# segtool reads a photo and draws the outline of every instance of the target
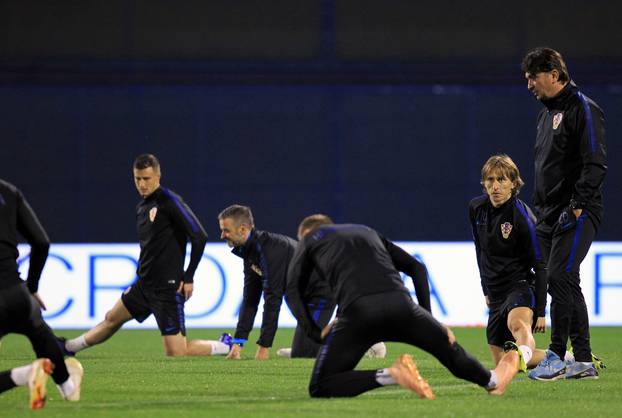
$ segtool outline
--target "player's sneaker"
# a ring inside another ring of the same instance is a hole
[[[499,396],[503,395],[507,387],[511,381],[518,372],[519,364],[519,357],[518,352],[511,350],[504,354],[494,371],[496,372],[497,380],[495,387],[487,387],[489,394]]]
[[[551,350],[546,350],[546,356],[536,367],[529,372],[528,377],[535,380],[546,381],[550,381],[564,379],[566,374],[566,363],[560,359],[560,357]]]
[[[599,374],[595,367],[593,363],[576,362],[575,360],[571,365],[566,367],[565,379],[598,379]]]
[[[220,342],[228,346],[230,350],[233,345],[233,337],[228,333],[223,333],[218,340]]]
[[[287,358],[291,358],[291,353],[292,349],[290,348],[281,348],[277,350],[277,356]]]
[[[67,339],[65,337],[61,337],[55,336],[56,340],[57,343],[63,354],[63,356],[68,356],[73,357],[77,354],[73,351],[69,351],[66,347],[66,343]]]
[[[54,364],[48,358],[42,358],[34,361],[29,375],[28,384],[30,396],[30,408],[34,410],[43,408],[45,405],[47,390],[46,384],[49,376],[52,372],[54,368]]]
[[[382,342],[378,342],[370,347],[366,352],[365,355],[368,358],[385,358],[387,353],[386,345]]]
[[[518,345],[515,342],[511,341],[506,341],[503,348],[506,353],[513,350],[517,352],[519,357],[519,362],[518,371],[520,372],[527,373],[527,366],[524,359],[522,351]]]
[[[434,399],[435,396],[430,386],[426,380],[422,378],[411,355],[405,354],[400,355],[389,369],[389,373],[400,386],[415,392],[423,399]]]
[[[591,351],[591,356],[592,362],[597,370],[601,371],[607,368],[607,367],[602,358],[599,357],[592,352]],[[566,353],[566,357],[565,358],[567,367],[571,365],[575,362],[575,360],[572,348],[569,348]]]
[[[65,359],[65,364],[67,368],[69,374],[69,378],[73,380],[74,386],[74,391],[70,394],[64,394],[61,390],[61,393],[65,400],[72,401],[79,401],[80,399],[81,384],[82,382],[84,372],[81,364],[74,356],[69,358]]]

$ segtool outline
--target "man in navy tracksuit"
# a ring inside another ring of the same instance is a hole
[[[433,391],[419,373],[411,355],[402,354],[391,367],[378,370],[353,370],[370,345],[382,341],[395,341],[414,345],[432,354],[456,376],[482,386],[494,394],[502,394],[517,371],[519,360],[516,350],[506,353],[494,371],[487,370],[457,343],[451,331],[432,317],[427,310],[414,303],[409,292],[404,285],[398,270],[409,271],[400,261],[401,250],[368,226],[349,224],[333,224],[326,215],[312,215],[303,220],[299,228],[301,238],[288,270],[286,299],[299,324],[312,339],[322,344],[312,374],[309,390],[312,397],[350,397],[382,386],[398,384],[417,393],[421,398],[434,399]],[[314,270],[329,284],[336,296],[338,306],[337,319],[322,330],[314,321],[303,299],[303,288]]]
[[[607,168],[606,159],[604,118],[603,111],[595,102],[581,92],[571,80],[565,63],[560,53],[550,48],[538,48],[529,52],[522,61],[522,68],[528,83],[528,88],[544,106],[538,117],[535,150],[535,207],[539,221],[537,231],[547,263],[548,286],[551,297],[551,342],[545,359],[530,373],[530,377],[540,380],[554,380],[564,378],[597,378],[598,374],[592,362],[587,309],[580,285],[579,268],[594,238],[603,215],[602,188]],[[563,361],[569,337],[572,344],[576,361],[567,367]]]
[[[521,368],[525,372],[527,366],[533,367],[541,361],[545,354],[543,350],[536,349],[532,328],[537,332],[544,332],[547,283],[543,256],[535,231],[536,220],[530,208],[517,197],[523,183],[517,166],[508,155],[494,155],[487,160],[481,171],[481,183],[486,193],[472,200],[469,205],[469,212],[483,292],[489,309],[489,317],[486,333],[493,360],[497,364],[503,355],[504,349],[515,348],[522,357]]]
[[[322,279],[318,271],[314,270],[307,283],[299,283],[302,299],[307,306],[310,315],[319,328],[324,328],[328,323],[336,305],[335,295],[328,282]],[[419,305],[431,313],[429,284],[426,266],[418,260],[400,248],[386,241],[390,248],[392,257],[397,269],[404,272],[412,279]],[[291,352],[291,357],[306,357],[315,358],[321,345],[309,338],[302,326],[298,324],[295,331]],[[383,342],[378,342],[366,353],[370,357],[384,357],[386,353],[386,348]],[[301,241],[303,231],[299,230],[298,237]]]
[[[269,358],[269,349],[273,343],[278,326],[278,320],[285,288],[287,267],[296,247],[296,240],[283,235],[255,229],[252,212],[249,207],[240,205],[231,205],[223,210],[218,216],[222,239],[226,240],[229,246],[233,248],[232,252],[243,259],[244,265],[244,282],[243,297],[236,330],[232,340],[232,347],[227,357],[231,359],[240,359],[242,350],[252,329],[262,295],[264,296],[263,318],[255,356],[256,360],[264,360]]]

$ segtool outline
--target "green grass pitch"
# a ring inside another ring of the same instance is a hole
[[[602,372],[599,380],[589,381],[534,382],[522,375],[517,376],[502,398],[493,397],[477,386],[455,378],[430,356],[417,349],[401,344],[388,344],[387,359],[363,359],[358,367],[362,369],[375,369],[388,366],[398,354],[405,352],[413,354],[423,376],[427,377],[438,398],[432,401],[419,400],[414,394],[396,386],[378,389],[351,399],[310,399],[306,388],[314,360],[276,358],[276,348],[290,345],[293,330],[280,329],[271,353],[272,359],[262,362],[253,360],[254,344],[247,346],[242,361],[229,361],[221,357],[165,358],[158,330],[122,330],[105,343],[78,354],[85,370],[81,401],[77,403],[63,402],[50,379],[47,406],[41,411],[29,411],[26,388],[17,388],[0,395],[0,417],[32,416],[45,417],[201,417],[357,417],[496,417],[601,417],[622,416],[622,386],[620,338],[622,328],[592,328],[592,348],[606,360],[608,369]],[[9,335],[4,338],[0,347],[0,371],[33,361],[33,353],[27,340],[21,336]],[[491,365],[483,329],[455,328],[455,333],[460,343],[487,366]],[[216,339],[222,331],[214,329],[189,329],[189,338]],[[550,335],[537,335],[538,345],[545,346]],[[78,335],[78,331],[56,331],[60,335],[71,337]],[[251,335],[251,341],[259,335],[256,329]]]

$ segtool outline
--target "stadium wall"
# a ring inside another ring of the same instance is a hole
[[[294,236],[300,219],[311,213],[326,212],[337,221],[368,224],[394,240],[435,241],[465,241],[471,238],[466,211],[469,200],[481,193],[479,168],[492,153],[506,152],[515,159],[527,184],[519,197],[531,203],[536,115],[540,107],[522,83],[518,86],[454,85],[159,85],[0,85],[0,101],[2,145],[0,152],[0,177],[21,187],[54,242],[136,242],[134,205],[140,200],[132,183],[131,164],[135,155],[152,151],[162,160],[163,183],[183,196],[205,226],[211,240],[219,240],[217,213],[234,202],[252,206],[258,228]],[[605,109],[607,120],[609,170],[605,185],[605,217],[598,233],[598,240],[615,241],[622,239],[622,225],[613,214],[622,213],[622,194],[618,192],[622,173],[622,96],[622,85],[594,85],[578,80],[585,92]]]

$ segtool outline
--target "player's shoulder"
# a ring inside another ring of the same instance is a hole
[[[536,217],[532,209],[525,202],[515,196],[513,204],[515,211],[517,211],[521,218],[527,221],[536,222]]]
[[[15,194],[19,193],[19,189],[14,185],[2,179],[0,179],[0,191],[4,191],[8,193]]]
[[[596,112],[602,114],[604,113],[601,107],[592,99],[581,91],[577,89],[571,100],[572,106],[576,111],[578,115],[582,115],[583,116],[587,113],[592,113]]]
[[[483,194],[478,196],[471,199],[469,203],[469,208],[472,210],[476,210],[486,205],[489,199],[487,194]]]
[[[179,210],[183,211],[183,205],[186,204],[182,196],[170,189],[165,187],[160,187],[156,192],[155,199],[156,203],[160,208],[165,209],[169,208],[173,210]]]
[[[180,201],[184,199],[177,193],[169,188],[161,186],[155,193],[156,193],[156,199],[164,201],[170,200],[171,201],[179,200]]]
[[[7,204],[7,200],[13,202],[17,199],[18,196],[21,196],[21,191],[14,185],[4,180],[0,179],[0,204],[2,205]]]
[[[280,246],[295,247],[297,243],[294,239],[288,236],[278,233],[261,230],[254,230],[253,232],[257,240],[260,244],[269,246],[271,245]]]

